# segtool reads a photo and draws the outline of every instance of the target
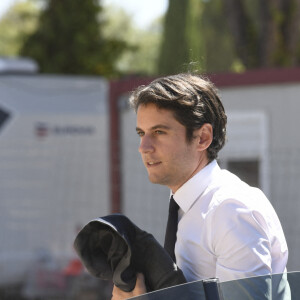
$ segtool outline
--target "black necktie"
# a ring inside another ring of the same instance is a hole
[[[178,221],[178,211],[179,207],[172,195],[170,200],[169,207],[169,212],[166,230],[164,247],[166,251],[167,251],[174,261],[175,263],[176,261],[174,250],[175,246],[177,229]]]

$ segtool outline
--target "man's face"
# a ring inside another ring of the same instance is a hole
[[[175,119],[172,111],[156,108],[158,107],[151,103],[146,105],[140,105],[137,111],[137,132],[140,137],[140,142],[139,151],[145,166],[148,172],[150,182],[168,186],[174,192],[195,174],[198,170],[204,155],[197,147],[198,139],[194,138],[189,144],[186,139],[186,128]]]

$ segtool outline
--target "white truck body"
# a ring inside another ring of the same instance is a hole
[[[21,282],[32,265],[42,253],[47,253],[57,260],[63,260],[74,256],[72,245],[78,229],[92,219],[109,213],[109,200],[108,125],[108,114],[107,110],[108,86],[106,81],[98,77],[52,76],[36,75],[0,75],[0,286]]]

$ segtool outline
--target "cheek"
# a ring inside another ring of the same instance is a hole
[[[196,148],[189,146],[191,147],[187,146],[181,151],[181,158],[182,164],[186,166],[187,168],[191,167],[195,167],[193,166],[198,163],[198,159],[199,153],[194,149]]]
[[[181,168],[185,168],[191,165],[192,161],[194,161],[194,156],[191,150],[185,147],[183,148],[179,148],[175,146],[176,147],[170,148],[169,147],[170,156],[171,160],[177,164],[175,165],[180,165]]]

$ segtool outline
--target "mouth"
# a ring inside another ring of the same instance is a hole
[[[157,166],[162,163],[160,161],[154,162],[156,161],[148,161],[147,163],[146,161],[146,166],[149,168]]]

